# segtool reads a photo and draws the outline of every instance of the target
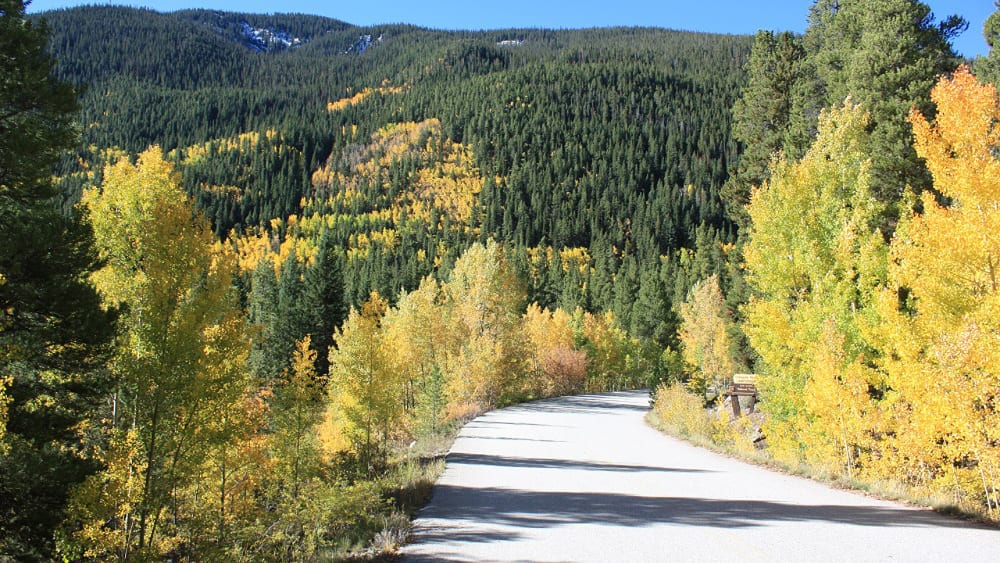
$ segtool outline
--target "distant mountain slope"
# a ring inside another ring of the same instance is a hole
[[[99,171],[103,149],[115,148],[134,153],[156,143],[169,150],[207,145],[204,159],[184,175],[189,190],[214,221],[220,237],[303,212],[302,201],[318,196],[313,176],[318,169],[350,171],[352,147],[368,145],[373,134],[394,123],[440,120],[442,146],[449,140],[469,147],[484,183],[470,220],[477,238],[494,237],[516,247],[589,248],[595,273],[611,281],[589,285],[586,305],[593,309],[624,308],[613,304],[615,291],[635,294],[644,276],[656,280],[661,293],[682,293],[689,281],[664,278],[660,256],[675,260],[681,247],[700,252],[699,270],[721,269],[719,245],[734,238],[734,227],[725,219],[718,193],[739,150],[730,135],[730,109],[739,91],[751,38],[642,28],[444,32],[403,25],[360,27],[327,18],[299,15],[266,16],[197,10],[165,14],[129,8],[87,7],[46,13],[59,77],[87,86],[82,116],[85,144],[63,171],[68,199]],[[395,256],[381,266],[381,281],[372,284],[392,294],[413,281],[391,273],[414,257]],[[388,169],[385,189],[411,189],[405,158]],[[253,131],[259,135],[236,150],[210,147]],[[469,236],[447,238],[443,241],[456,253],[472,242]],[[386,253],[371,252],[372,260],[388,260]],[[630,289],[615,290],[626,279]],[[549,289],[549,302],[559,297]]]

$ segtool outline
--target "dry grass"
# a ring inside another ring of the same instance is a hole
[[[939,513],[1000,528],[1000,523],[978,508],[958,505],[953,498],[946,495],[929,493],[896,481],[867,481],[847,477],[842,474],[800,463],[790,464],[776,460],[768,455],[766,449],[747,448],[745,444],[734,443],[733,436],[744,435],[745,429],[731,427],[728,432],[720,428],[718,413],[714,410],[706,408],[698,396],[692,394],[678,384],[669,388],[661,387],[657,392],[657,402],[646,418],[647,424],[665,434],[687,441],[693,445],[714,451],[723,455],[787,474],[808,478],[837,488],[859,492],[874,498],[898,502],[912,506],[929,508]]]
[[[365,549],[341,556],[336,560],[355,563],[372,563],[398,561],[398,549],[407,542],[411,531],[413,518],[431,499],[434,484],[445,469],[445,456],[453,443],[459,426],[448,427],[446,432],[422,437],[410,444],[398,446],[392,453],[388,470],[380,479],[380,487],[393,509],[379,519],[378,526]]]

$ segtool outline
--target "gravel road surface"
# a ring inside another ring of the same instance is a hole
[[[415,522],[413,542],[402,550],[406,562],[541,561],[550,562],[737,561],[1000,561],[1000,532],[909,507],[830,488],[806,479],[780,474],[736,461],[661,435],[644,424],[649,398],[643,391],[556,398],[493,411],[466,424],[447,457],[447,468],[435,487],[433,498]]]

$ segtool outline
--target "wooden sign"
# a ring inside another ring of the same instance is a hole
[[[749,410],[752,412],[756,403],[757,391],[755,384],[756,377],[755,374],[733,374],[733,383],[729,393],[734,415],[737,417],[741,416],[739,397],[743,396],[750,397]]]

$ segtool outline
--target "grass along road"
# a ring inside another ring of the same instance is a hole
[[[625,392],[549,399],[490,412],[468,423],[457,437],[431,501],[415,520],[413,542],[401,549],[406,562],[530,561],[563,562],[656,561],[958,561],[990,559],[1000,551],[1000,531],[963,522],[925,510],[879,500],[737,461],[660,434],[644,423],[649,400],[646,392]]]

